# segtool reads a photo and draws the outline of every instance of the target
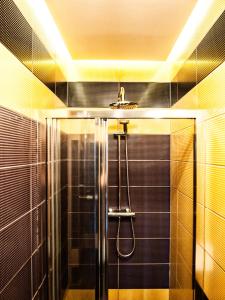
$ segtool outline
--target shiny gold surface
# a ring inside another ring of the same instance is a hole
[[[195,120],[189,119],[182,118],[184,119],[172,120],[171,121],[171,133],[177,134],[179,132],[177,131],[183,130],[189,127],[194,125],[194,121]]]
[[[196,267],[195,275],[196,273],[196,279],[199,284],[203,290],[204,288],[204,247],[203,249],[200,245],[196,244],[196,264],[195,269]]]
[[[219,300],[225,299],[225,274],[224,270],[225,264],[224,242],[225,230],[224,188],[225,168],[225,140],[224,136],[225,128],[225,104],[224,100],[225,90],[224,82],[225,74],[225,63],[223,63],[211,73],[179,101],[173,106],[179,108],[202,109],[202,115],[197,123],[197,234],[196,257],[196,276],[197,280],[210,300]]]
[[[95,290],[88,290],[68,289],[70,290],[66,290],[63,300],[95,300]]]
[[[205,241],[204,235],[205,227],[205,218],[204,213],[205,215],[205,210],[203,205],[197,203],[196,208],[196,214],[197,212],[196,221],[196,239],[197,243],[203,247],[204,247]]]
[[[204,284],[204,290],[208,298],[214,300],[220,300],[225,299],[225,273],[219,265],[206,253],[205,256],[205,263]]]
[[[224,136],[225,128],[225,115],[223,114],[221,115],[210,119],[205,123],[206,139],[205,137],[206,143],[206,163],[211,164],[224,165],[225,167],[225,134]],[[225,94],[225,89],[224,92]]]
[[[192,292],[192,273],[189,269],[181,255],[178,254],[177,259],[178,257],[177,266],[177,280],[179,284],[179,287],[183,289],[190,289]]]
[[[217,263],[225,270],[225,238],[224,240],[225,232],[225,219],[207,209],[205,211],[205,248],[206,250]]]
[[[184,261],[186,266],[189,270],[191,272],[192,272],[192,268],[193,262],[192,263],[193,249],[193,235],[188,232],[179,221],[178,223],[178,230],[177,249],[177,250],[180,256],[181,255]]]
[[[205,173],[206,165],[201,163],[197,163],[197,203],[204,205],[205,201]]]
[[[169,290],[167,289],[118,289],[120,290],[109,289],[108,293],[108,299],[111,300],[159,300],[169,300]]]
[[[193,163],[191,162],[186,162],[180,161],[178,162],[177,171],[177,187],[180,192],[185,195],[189,197],[189,198],[193,198]]]
[[[193,234],[193,199],[190,198],[182,193],[181,194],[178,190],[178,219],[180,222],[186,229],[190,234]]]
[[[224,80],[225,76],[225,61],[204,79],[195,87],[182,98],[173,106],[174,108],[193,109],[209,109],[213,110],[223,108],[225,107],[223,99],[225,92]],[[215,111],[212,113],[216,113]]]
[[[225,166],[206,165],[205,192],[205,206],[225,218],[225,206],[224,202],[225,188]]]
[[[193,156],[194,120],[171,120],[171,141],[170,145],[171,153],[170,171],[171,185],[171,205],[170,232],[171,236],[170,249],[170,261],[171,265],[170,272],[170,300],[192,300],[193,298],[192,282],[193,248],[193,169]]]
[[[0,43],[0,56],[1,76],[0,101],[0,105],[13,110],[29,117],[33,118],[37,118],[36,111],[38,110],[45,109],[62,108],[66,106],[40,81],[12,54]]]

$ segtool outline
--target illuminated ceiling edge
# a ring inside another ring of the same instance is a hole
[[[13,0],[36,33],[42,41],[50,53],[59,64],[66,77],[67,81],[144,81],[155,81],[160,82],[167,81],[171,81],[179,70],[182,61],[186,59],[193,51],[223,11],[225,5],[219,0],[198,0],[193,10],[168,57],[167,61],[160,62],[140,61],[135,61],[129,60],[125,61],[95,60],[72,60],[68,50],[65,45],[62,36],[61,36],[44,0],[35,1],[29,0]],[[189,26],[192,26],[197,25],[197,30],[191,32],[193,36],[189,35],[189,42],[186,42],[186,48],[180,47],[185,36],[185,33],[189,32]],[[119,63],[120,67],[115,66],[115,62]],[[149,63],[150,69],[144,68]],[[55,39],[51,40],[54,35]],[[43,27],[43,19],[45,20]],[[55,49],[59,50],[56,53]]]

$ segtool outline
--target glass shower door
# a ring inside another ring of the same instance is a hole
[[[50,299],[55,300],[84,300],[92,300],[105,299],[105,285],[104,281],[105,275],[105,227],[106,225],[104,217],[105,211],[105,202],[107,173],[106,164],[106,121],[99,119],[53,119],[49,121],[48,138],[49,150],[48,183],[49,189],[48,193],[49,203],[48,215],[49,251],[49,266]]]

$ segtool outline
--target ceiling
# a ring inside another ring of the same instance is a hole
[[[70,53],[73,59],[102,60],[148,60],[161,61],[166,59],[186,22],[197,0],[65,0],[61,1],[57,0],[45,0]]]

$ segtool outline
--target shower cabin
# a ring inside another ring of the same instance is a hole
[[[49,300],[108,300],[157,300],[194,299],[195,277],[195,144],[195,120],[190,111],[184,118],[180,118],[179,113],[169,112],[158,118],[153,110],[121,111],[86,111],[66,110],[55,113],[55,117],[47,119],[48,137],[48,263]]]

